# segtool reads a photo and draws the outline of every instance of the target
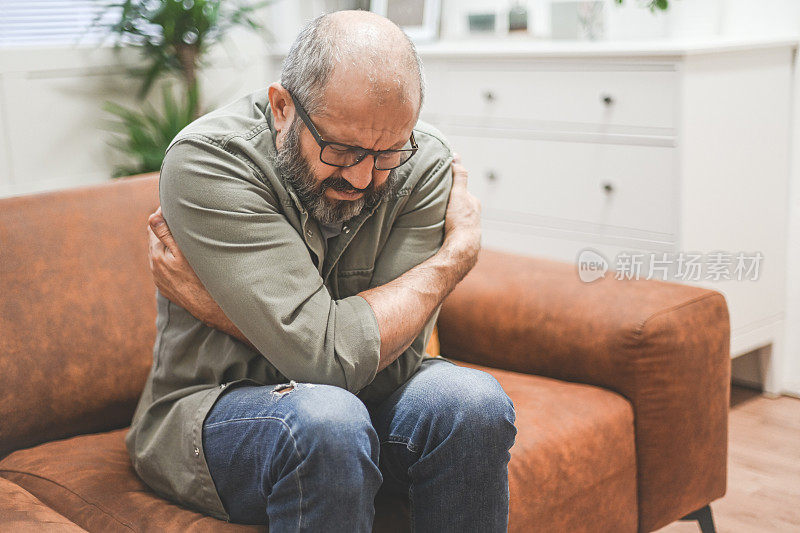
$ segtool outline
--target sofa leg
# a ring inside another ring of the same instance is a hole
[[[686,521],[697,521],[700,527],[701,533],[716,533],[716,531],[710,506],[708,504],[707,506],[688,514],[679,520]]]

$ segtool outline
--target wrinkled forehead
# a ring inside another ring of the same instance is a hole
[[[318,116],[325,124],[338,130],[355,130],[360,128],[389,135],[407,136],[417,121],[419,106],[419,92],[412,84],[410,88],[407,80],[393,74],[381,75],[365,75],[361,69],[349,68],[343,68],[335,70],[325,88],[323,98],[323,108]]]

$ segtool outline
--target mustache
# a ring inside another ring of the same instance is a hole
[[[363,192],[367,193],[373,189],[374,189],[374,183],[372,180],[369,185],[362,189],[358,189],[352,186],[348,181],[341,177],[329,177],[322,182],[323,188],[331,188],[337,191],[344,192]]]

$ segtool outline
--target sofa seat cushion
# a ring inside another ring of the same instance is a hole
[[[458,364],[486,371],[495,376],[512,399],[516,409],[518,431],[509,466],[510,506],[509,531],[607,531],[624,532],[637,530],[636,480],[632,410],[625,398],[604,389],[474,365],[453,360]],[[0,461],[0,476],[12,480],[68,519],[90,531],[263,531],[267,528],[226,523],[171,503],[151,492],[136,476],[124,445],[124,429],[105,433],[79,436],[17,451]],[[407,531],[408,515],[406,503],[399,499],[382,498],[380,493],[376,505],[375,531]],[[585,522],[590,515],[593,523]]]
[[[60,532],[69,533],[77,533],[86,531],[51,509],[34,496],[19,486],[6,479],[0,478],[0,531],[6,531],[18,533]]]
[[[123,531],[189,531],[193,532],[214,531],[263,531],[264,528],[231,524],[192,511],[163,499],[150,490],[138,477],[134,471],[124,444],[125,429],[110,432],[78,436],[63,440],[49,442],[32,448],[16,451],[0,461],[0,476],[15,482],[36,496],[45,504],[87,530],[108,532]]]
[[[503,387],[515,405],[517,434],[509,465],[510,510],[509,532],[613,531],[618,533],[638,531],[638,515],[634,427],[632,406],[625,398],[606,389],[482,366],[455,360],[456,364],[485,371],[493,375]]]
[[[46,524],[60,519],[78,531],[84,531],[77,524],[89,531],[113,532],[118,531],[135,532],[165,531],[184,532],[265,532],[268,528],[227,523],[172,503],[156,495],[138,477],[132,467],[123,440],[128,428],[104,433],[78,436],[16,451],[0,461],[0,507],[16,505],[29,512],[30,520]],[[381,491],[376,500],[375,530],[387,533],[406,531],[410,513],[407,503],[387,491]],[[12,515],[0,512],[0,531]],[[7,485],[12,491],[2,490]],[[65,526],[63,531],[72,531]]]

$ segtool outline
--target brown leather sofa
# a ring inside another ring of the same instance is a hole
[[[445,301],[438,324],[441,353],[465,365],[487,371],[497,378],[516,405],[518,433],[510,461],[510,531],[597,532],[652,531],[703,507],[725,494],[730,360],[728,309],[721,293],[657,281],[617,281],[611,277],[588,284],[580,282],[572,265],[483,250],[477,266]],[[136,477],[122,441],[151,364],[155,325],[155,290],[148,271],[145,232],[147,216],[157,207],[157,176],[151,175],[88,188],[0,200],[0,531],[262,531],[266,528],[228,524],[175,505],[155,495]],[[407,529],[408,503],[378,495],[375,531]]]

